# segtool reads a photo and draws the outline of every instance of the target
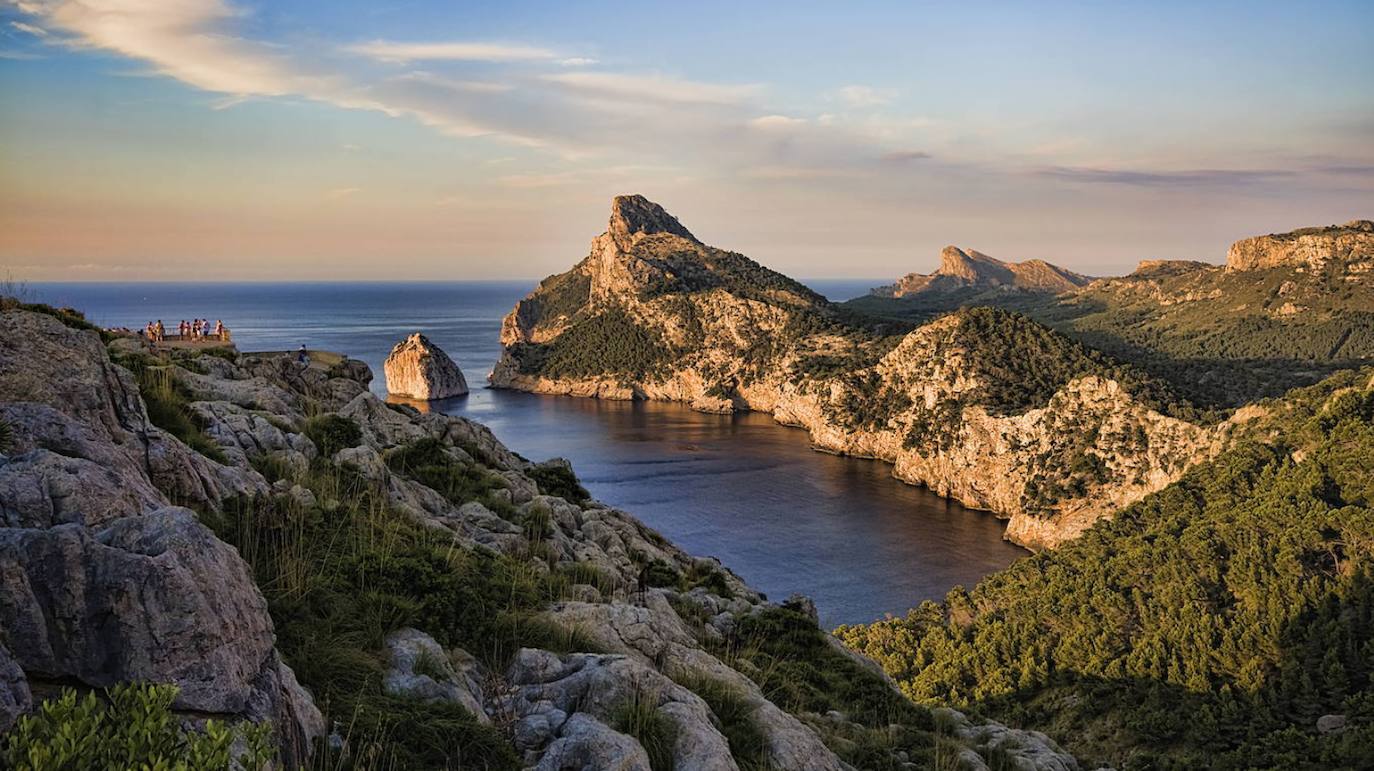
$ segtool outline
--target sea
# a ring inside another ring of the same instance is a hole
[[[481,421],[512,449],[530,459],[567,458],[593,497],[631,513],[693,554],[714,556],[774,600],[799,592],[814,599],[824,625],[861,623],[906,612],[923,601],[941,599],[953,586],[970,586],[1028,553],[1003,540],[1004,523],[985,512],[975,511],[893,478],[888,464],[813,452],[806,431],[778,425],[762,414],[713,415],[697,413],[679,405],[536,395],[485,388],[486,376],[500,355],[500,320],[535,283],[525,280],[472,282],[221,283],[39,283],[26,286],[33,300],[81,309],[94,324],[135,329],[160,318],[169,329],[183,319],[224,320],[240,350],[293,350],[299,347],[337,351],[367,362],[374,371],[373,391],[385,396],[381,364],[394,344],[416,330],[425,334],[457,361],[473,390],[469,395],[433,404],[436,410]],[[859,296],[882,280],[812,280],[807,284],[835,302]]]

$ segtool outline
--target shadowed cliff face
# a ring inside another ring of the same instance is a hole
[[[1207,429],[1161,412],[1172,402],[1165,388],[1013,313],[966,310],[903,334],[900,325],[873,324],[848,315],[797,283],[740,255],[703,245],[661,208],[639,197],[615,198],[607,232],[593,240],[590,255],[567,272],[545,279],[504,321],[502,340],[506,352],[491,375],[493,386],[612,399],[659,399],[683,402],[703,411],[757,410],[808,430],[819,449],[887,460],[899,478],[1012,519],[1007,537],[1030,547],[1053,546],[1078,534],[1114,509],[1163,486],[1211,450],[1225,429]],[[953,249],[948,256],[948,280],[1017,281],[1024,269]]]

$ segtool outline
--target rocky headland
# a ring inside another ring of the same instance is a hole
[[[283,766],[360,761],[393,767],[693,769],[777,768],[781,769],[918,768],[955,759],[969,769],[1010,758],[1023,768],[1075,769],[1078,763],[1045,737],[914,705],[869,661],[848,651],[816,626],[814,610],[803,597],[772,604],[714,560],[688,555],[629,515],[588,498],[565,461],[533,463],[509,451],[487,428],[469,420],[382,403],[368,389],[371,371],[348,359],[300,366],[288,355],[185,352],[157,356],[134,338],[104,336],[72,315],[6,308],[0,322],[0,731],[60,689],[90,690],[130,681],[177,685],[176,714],[192,724],[207,718],[270,724]],[[624,265],[607,262],[611,293],[627,275],[662,281],[672,272],[662,264]],[[607,234],[607,239],[686,238],[641,217],[633,222],[654,230]]]
[[[602,398],[674,400],[704,411],[752,410],[770,413],[781,423],[806,429],[817,449],[892,462],[896,477],[1010,519],[1006,537],[1032,548],[1052,547],[1069,540],[1109,513],[1167,485],[1222,444],[1232,424],[1204,425],[1189,419],[1159,383],[1121,366],[1019,315],[984,308],[960,310],[904,333],[848,315],[807,288],[740,255],[704,245],[666,211],[638,195],[615,198],[607,231],[593,240],[590,255],[567,272],[547,279],[506,317],[501,337],[506,352],[490,377],[494,387]]]

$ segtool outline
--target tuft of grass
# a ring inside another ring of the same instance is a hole
[[[644,748],[649,757],[651,770],[656,771],[674,771],[674,746],[677,736],[676,726],[669,718],[658,710],[658,696],[637,684],[626,699],[612,709],[609,719],[612,728],[633,738]]]
[[[160,363],[158,359],[142,354],[131,354],[117,357],[115,362],[129,369],[135,376],[151,423],[176,437],[197,452],[219,463],[227,463],[227,459],[219,445],[205,433],[206,426],[190,406],[193,396],[177,378],[174,367]]]
[[[691,674],[676,681],[702,698],[710,708],[717,728],[727,739],[732,756],[743,771],[765,771],[769,766],[769,747],[768,738],[756,719],[754,707],[739,689],[721,680],[698,674]]]
[[[426,647],[421,650],[414,666],[414,673],[426,676],[437,682],[445,682],[451,679],[451,673],[446,663]]]

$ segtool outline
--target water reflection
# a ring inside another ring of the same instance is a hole
[[[513,449],[531,458],[567,456],[594,497],[630,511],[691,552],[719,557],[750,582],[777,599],[797,590],[814,597],[826,625],[872,620],[888,613],[901,614],[924,599],[939,599],[954,585],[969,585],[1026,553],[1001,539],[1003,524],[987,513],[973,511],[892,478],[888,464],[812,452],[804,431],[781,426],[761,414],[717,415],[698,413],[680,405],[546,396],[487,390],[480,399],[437,403],[438,409],[484,421]]]

